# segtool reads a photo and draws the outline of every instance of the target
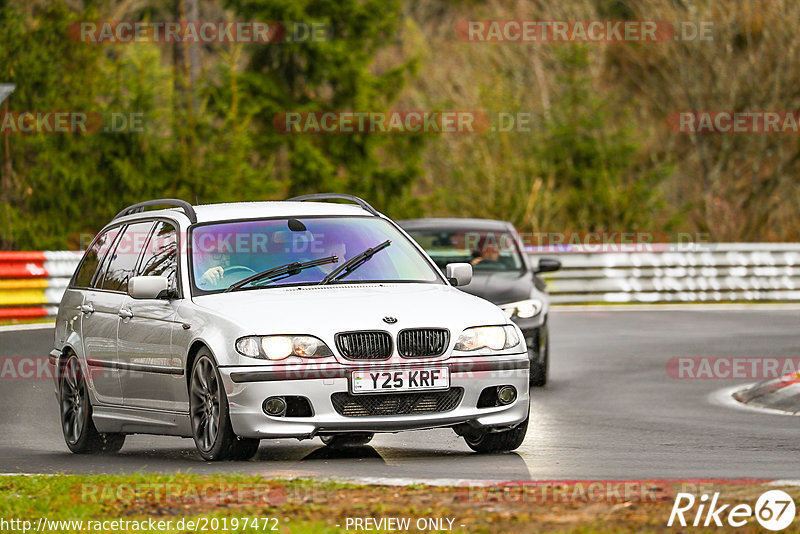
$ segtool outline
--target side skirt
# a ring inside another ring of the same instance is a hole
[[[102,433],[148,434],[192,437],[190,418],[188,413],[173,412],[116,406],[96,405],[93,408],[93,420],[98,431]]]

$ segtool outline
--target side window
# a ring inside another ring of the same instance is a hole
[[[109,240],[104,252],[100,255],[101,261],[91,287],[98,288],[102,286],[103,278],[109,264],[113,256],[113,252],[115,249],[124,229],[124,226],[119,226],[109,231],[109,234],[114,235]]]
[[[118,242],[110,257],[110,262],[103,262],[109,264],[100,288],[107,290],[127,292],[129,279],[133,274],[138,259],[143,249],[152,226],[152,221],[129,224]]]
[[[100,263],[113,244],[120,231],[120,227],[111,229],[100,235],[86,252],[74,282],[74,287],[88,288],[92,286],[92,281]]]
[[[137,275],[144,276],[166,276],[169,280],[169,286],[172,290],[177,288],[177,277],[178,257],[177,234],[175,227],[168,222],[158,221],[153,230],[150,240],[145,248]]]

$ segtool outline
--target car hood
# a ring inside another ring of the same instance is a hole
[[[471,283],[459,288],[465,292],[483,298],[497,304],[503,304],[528,299],[536,291],[534,286],[533,275],[527,272],[486,272],[474,271]]]
[[[321,337],[328,343],[336,332],[358,330],[385,330],[393,334],[405,328],[426,327],[441,327],[450,329],[451,339],[468,326],[509,323],[501,309],[487,301],[462,292],[453,287],[442,284],[341,284],[248,290],[194,297],[195,304],[205,308],[211,313],[238,324],[243,330],[253,334],[309,334]],[[387,321],[383,318],[394,318],[396,322]]]

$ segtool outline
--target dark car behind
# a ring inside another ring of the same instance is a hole
[[[532,266],[527,255],[523,253],[518,232],[510,222],[485,219],[447,218],[427,218],[399,221],[400,225],[422,246],[444,273],[448,263],[467,262],[473,264],[473,278],[470,284],[459,288],[469,293],[486,299],[501,307],[523,332],[526,341],[531,362],[531,385],[542,386],[547,383],[549,364],[548,319],[549,302],[543,281],[538,277],[538,273],[560,269],[560,263],[556,260],[544,258]]]

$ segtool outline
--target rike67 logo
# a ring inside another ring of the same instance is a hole
[[[748,504],[740,503],[735,505],[720,502],[720,493],[716,491],[710,499],[708,494],[702,494],[698,500],[694,495],[687,493],[677,493],[667,526],[679,525],[683,527],[691,526],[698,527],[718,526],[743,527],[754,518],[763,528],[773,531],[780,531],[791,525],[795,517],[796,509],[793,498],[785,492],[780,490],[769,490],[759,496],[754,508]]]

